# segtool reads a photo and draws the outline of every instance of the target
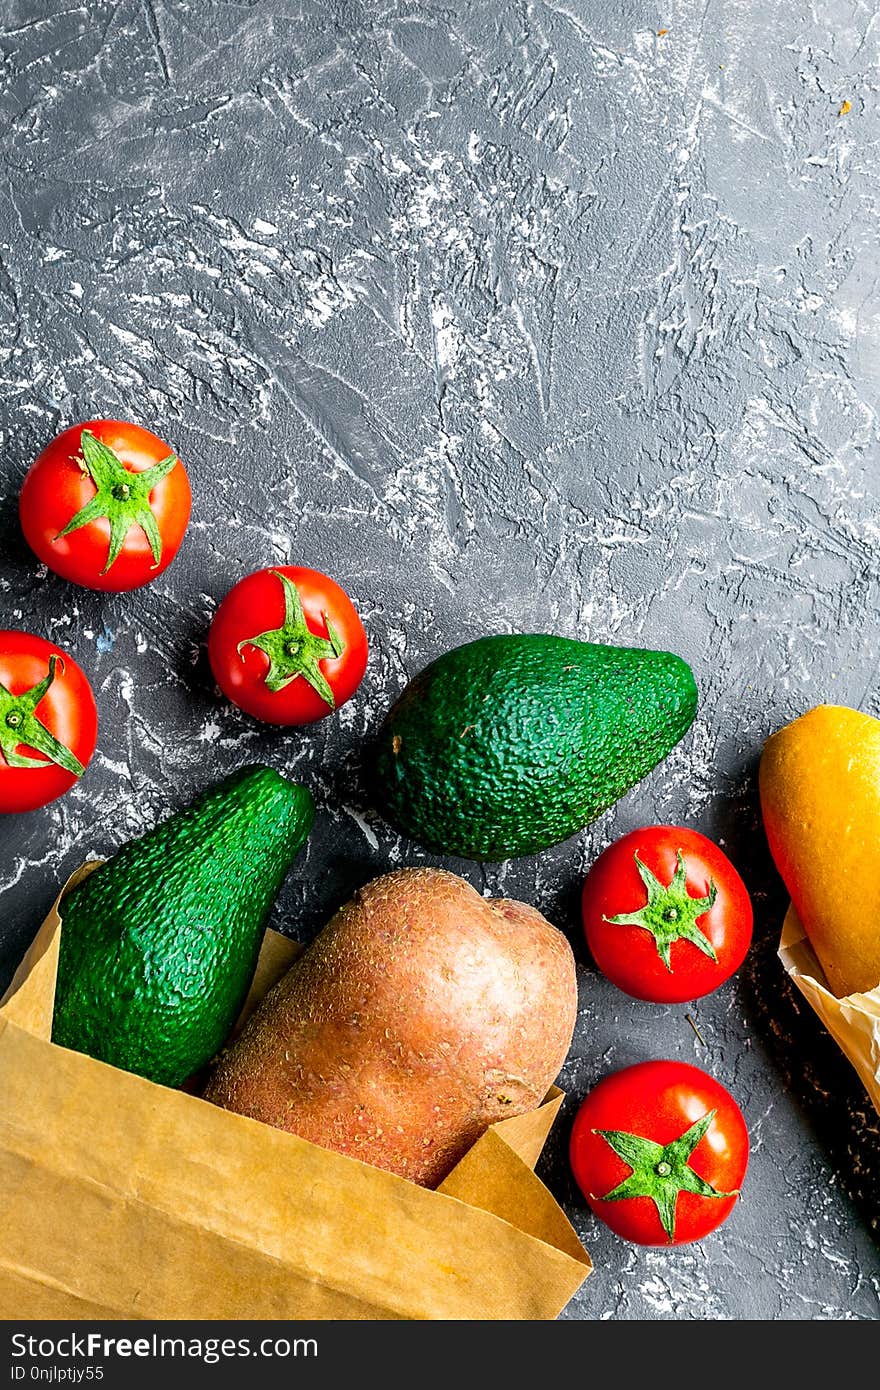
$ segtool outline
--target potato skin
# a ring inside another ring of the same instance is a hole
[[[212,1102],[427,1186],[436,1186],[490,1123],[537,1108],[562,1066],[572,1038],[577,1006],[574,958],[566,938],[530,906],[507,900],[486,900],[459,877],[437,868],[396,870],[364,886],[336,915],[266,998],[219,1061],[204,1096]]]

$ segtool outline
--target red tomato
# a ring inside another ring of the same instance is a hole
[[[366,635],[357,612],[344,589],[318,570],[294,566],[277,566],[252,573],[237,584],[221,603],[210,628],[208,651],[213,675],[225,695],[247,713],[266,722],[284,725],[303,725],[319,720],[347,701],[359,686],[366,667],[368,649]]]
[[[76,662],[56,645],[37,636],[13,630],[0,630],[0,812],[25,812],[42,806],[67,792],[81,776],[94,751],[97,737],[97,709],[89,682]]]
[[[576,1117],[571,1137],[570,1156],[574,1176],[593,1212],[622,1238],[643,1245],[678,1245],[700,1240],[726,1220],[736,1202],[747,1168],[749,1152],[748,1132],[740,1109],[725,1088],[698,1067],[673,1061],[650,1061],[625,1068],[602,1079],[585,1099]]]
[[[585,880],[582,898],[583,923],[590,951],[602,972],[621,989],[638,999],[669,1003],[687,1002],[712,992],[731,976],[745,958],[752,937],[753,913],[747,889],[733,865],[714,843],[694,830],[668,826],[654,826],[631,832],[603,851]]]
[[[68,428],[57,436],[38,457],[25,477],[20,497],[20,517],[25,538],[39,559],[62,577],[89,588],[105,591],[127,591],[147,584],[170,565],[179,548],[190,517],[191,493],[185,466],[157,436],[139,426],[115,420],[98,419]]]

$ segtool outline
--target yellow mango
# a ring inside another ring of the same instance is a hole
[[[880,986],[880,720],[846,707],[820,705],[791,723],[767,740],[762,756],[759,777],[762,812],[771,852],[832,991],[840,997]]]

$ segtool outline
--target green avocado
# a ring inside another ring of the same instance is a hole
[[[311,829],[314,811],[311,793],[265,766],[246,768],[215,786],[189,807],[122,848],[112,859],[71,890],[61,905],[62,929],[53,1026],[53,1042],[168,1086],[177,1086],[212,1058],[226,1039],[241,1008],[254,972],[268,914],[293,860]]]
[[[605,810],[670,752],[692,723],[698,698],[692,671],[682,659],[670,653],[593,644],[551,635],[501,635],[482,638],[444,654],[411,681],[388,715],[380,733],[374,765],[374,786],[379,807],[397,829],[430,849],[471,859],[496,861],[538,852],[569,837]]]

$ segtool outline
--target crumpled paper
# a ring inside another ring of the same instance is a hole
[[[783,925],[778,954],[788,975],[829,1031],[857,1072],[865,1087],[876,1110],[880,1115],[880,985],[871,991],[838,998],[830,990],[824,973],[794,907],[790,906]]]
[[[549,1319],[555,1317],[591,1271],[591,1263],[567,1218],[532,1170],[563,1099],[555,1087],[538,1110],[497,1124],[477,1141],[436,1192],[334,1152],[50,1043],[60,931],[61,893],[0,1003],[0,1319]],[[268,931],[244,1016],[291,963],[297,947],[279,934]],[[98,866],[93,863],[79,869],[66,888]]]

